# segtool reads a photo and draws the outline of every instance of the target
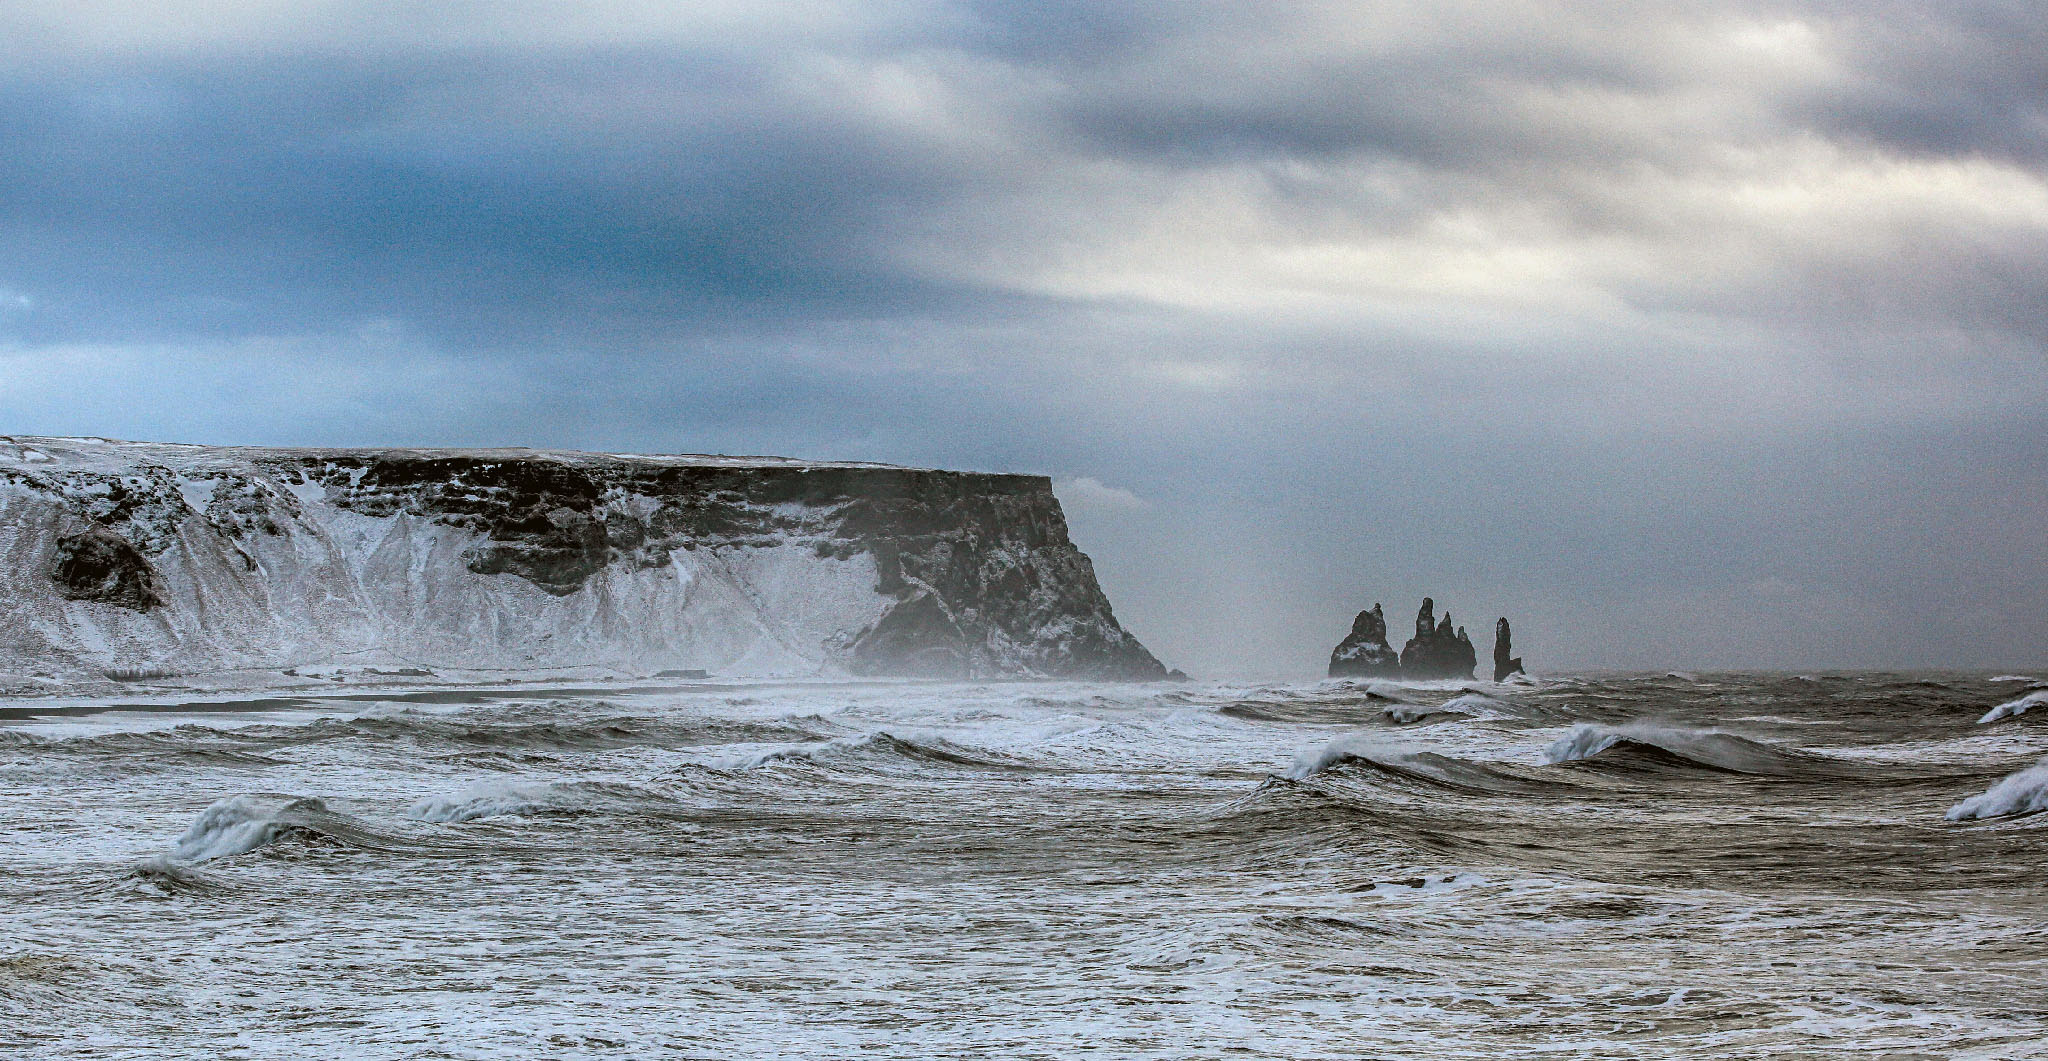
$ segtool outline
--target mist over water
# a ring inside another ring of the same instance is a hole
[[[2042,879],[2042,713],[1976,720],[2045,683],[1950,676],[1672,676],[1546,680],[1529,686],[1316,683],[1259,687],[1048,684],[852,684],[500,690],[355,696],[20,717],[0,723],[0,781],[10,801],[0,853],[11,930],[0,944],[0,1043],[17,1057],[559,1057],[1128,1056],[1700,1057],[1901,1052],[1960,1057],[2044,1056],[2048,889]]]

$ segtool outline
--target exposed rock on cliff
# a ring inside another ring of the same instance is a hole
[[[1471,678],[1476,664],[1476,653],[1464,629],[1454,627],[1450,613],[1446,611],[1440,622],[1433,618],[1433,599],[1425,598],[1418,613],[1415,636],[1404,645],[1400,656],[1402,676],[1415,679]]]
[[[1493,682],[1501,682],[1513,674],[1526,673],[1521,658],[1512,656],[1511,631],[1509,619],[1502,617],[1497,620],[1495,641],[1493,651]]]
[[[684,666],[729,676],[831,674],[1160,678],[1167,672],[1115,619],[1087,558],[1072,543],[1048,479],[764,457],[657,457],[506,450],[276,450],[0,437],[0,625],[0,670],[87,671],[166,664],[184,669],[281,668],[336,659],[474,669],[597,666],[650,672]]]
[[[165,603],[161,579],[147,559],[129,541],[95,524],[79,532],[58,537],[55,542],[55,562],[50,575],[65,599],[95,601],[139,611],[160,607]]]
[[[1328,672],[1330,677],[1393,677],[1399,675],[1401,667],[1400,658],[1387,642],[1385,620],[1381,604],[1375,603],[1372,609],[1360,612],[1355,619],[1350,633],[1332,652]]]

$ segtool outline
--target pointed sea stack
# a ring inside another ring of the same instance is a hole
[[[1440,622],[1434,619],[1432,598],[1425,598],[1417,617],[1415,635],[1403,648],[1400,654],[1401,676],[1412,679],[1471,678],[1476,664],[1476,653],[1465,630],[1454,627],[1450,613],[1446,612]]]
[[[1526,673],[1521,658],[1512,656],[1510,621],[1504,617],[1497,619],[1495,644],[1493,650],[1494,671],[1493,679],[1497,684],[1512,675]]]
[[[1329,677],[1397,677],[1401,672],[1400,658],[1387,642],[1384,614],[1380,604],[1376,602],[1372,609],[1359,612],[1350,633],[1332,652],[1328,671]]]

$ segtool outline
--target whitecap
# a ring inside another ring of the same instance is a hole
[[[1394,703],[1385,707],[1382,712],[1389,720],[1404,724],[1418,722],[1441,710],[1427,705],[1405,703]]]
[[[2031,708],[2048,704],[2048,690],[2040,690],[2028,695],[1999,705],[1988,712],[1978,720],[1978,724],[1985,724],[2005,718],[2018,716],[2025,713]]]
[[[1466,692],[1443,703],[1437,710],[1461,712],[1482,717],[1497,717],[1503,708],[1507,706],[1507,702],[1485,692]]]
[[[2007,776],[1981,794],[1966,799],[1952,807],[1946,814],[1947,820],[1962,821],[2032,813],[2048,810],[2048,759]]]
[[[493,816],[530,814],[542,808],[551,793],[551,786],[513,785],[487,785],[477,786],[458,795],[430,797],[415,802],[407,811],[407,816],[426,822],[457,824]]]
[[[1346,759],[1361,758],[1388,764],[1398,764],[1414,760],[1419,750],[1410,744],[1385,740],[1371,735],[1350,735],[1331,740],[1320,746],[1299,752],[1284,776],[1292,780],[1301,780],[1319,773]]]
[[[295,826],[284,815],[293,811],[324,812],[325,806],[317,799],[300,799],[278,806],[275,801],[248,795],[239,795],[212,803],[201,812],[172,848],[171,859],[185,862],[199,862],[253,851],[274,841]]]
[[[1580,723],[1551,744],[1543,753],[1544,764],[1552,765],[1589,758],[1609,749],[1629,735],[1622,729]]]

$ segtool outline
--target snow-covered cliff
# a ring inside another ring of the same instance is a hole
[[[825,675],[1161,677],[1165,670],[1114,618],[1087,557],[1072,544],[1048,479],[764,457],[606,455],[518,450],[338,450],[237,448],[0,436],[0,676],[19,682],[156,671],[199,673],[350,665],[520,671],[589,666],[630,673],[699,668],[718,675]]]

